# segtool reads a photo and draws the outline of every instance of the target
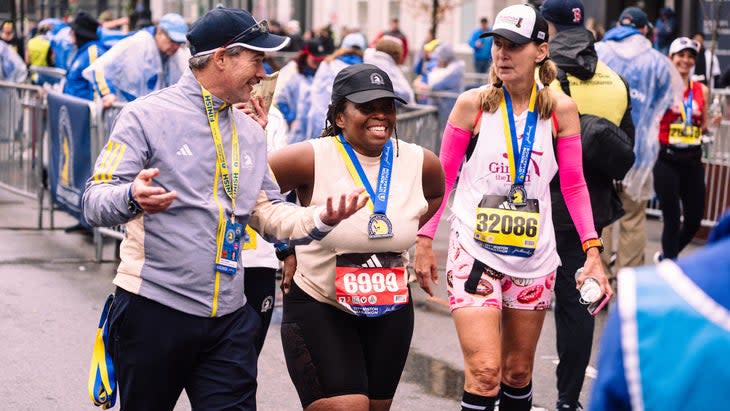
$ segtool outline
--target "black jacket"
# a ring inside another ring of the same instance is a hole
[[[593,77],[598,62],[598,58],[594,46],[595,41],[591,32],[582,28],[577,28],[559,32],[550,42],[550,57],[560,69],[582,80],[587,80]],[[603,173],[591,168],[590,163],[584,161],[583,166],[585,178],[590,196],[595,227],[599,235],[602,229],[620,218],[624,213],[620,200],[612,179]],[[575,227],[569,214],[560,189],[559,175],[551,181],[552,216],[556,231],[574,231]],[[632,140],[634,136],[634,128],[631,116],[631,109],[627,86],[627,99],[629,103],[623,116],[620,127]],[[587,133],[588,129],[581,132]]]

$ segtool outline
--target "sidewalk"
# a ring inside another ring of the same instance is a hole
[[[4,409],[21,410],[51,409],[68,410],[96,409],[87,399],[86,386],[91,349],[99,314],[106,295],[115,290],[111,282],[118,262],[109,260],[98,264],[93,261],[94,251],[91,236],[83,233],[64,233],[63,228],[75,224],[74,220],[60,211],[56,213],[56,230],[36,230],[36,204],[0,189],[0,280],[0,318],[4,327],[0,337],[0,364],[4,365],[0,378],[0,394]],[[394,401],[393,410],[457,410],[463,389],[463,362],[456,333],[446,306],[428,297],[414,284],[413,295],[416,306],[416,321],[409,358]],[[279,317],[275,316],[259,361],[259,379],[258,402],[260,410],[301,410],[293,387],[287,373],[279,333]],[[551,408],[556,398],[554,370],[557,358],[555,352],[554,319],[549,311],[536,355],[534,375],[535,405]],[[648,226],[647,262],[659,247],[660,222],[650,219]],[[435,245],[437,256],[442,266],[445,260],[448,224],[443,223],[440,228]],[[586,406],[595,369],[589,367],[581,401]],[[114,255],[114,242],[110,240],[105,244],[104,257],[110,260]],[[605,320],[605,313],[598,317],[595,348]],[[184,394],[176,410],[189,410],[190,406]],[[437,297],[446,299],[443,277],[437,289]],[[48,226],[47,212],[43,222]],[[595,358],[590,363],[595,368]]]

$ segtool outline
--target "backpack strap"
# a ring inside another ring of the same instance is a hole
[[[566,95],[571,96],[568,78],[567,79],[567,75],[564,70],[563,70],[559,68],[557,72],[557,76],[556,77],[560,83],[561,87],[561,88]]]

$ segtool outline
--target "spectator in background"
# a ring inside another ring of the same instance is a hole
[[[331,50],[335,50],[334,36],[331,25],[327,25],[317,30],[316,35],[319,41],[323,44],[326,49]],[[364,47],[361,49],[364,50]]]
[[[370,47],[374,47],[377,43],[379,39],[386,35],[392,36],[398,38],[402,41],[403,45],[403,51],[400,60],[395,61],[399,64],[405,64],[408,56],[409,50],[407,38],[404,33],[402,33],[399,27],[399,18],[392,18],[389,23],[389,29],[379,33],[371,40]]]
[[[393,84],[395,94],[409,104],[414,102],[414,93],[410,83],[397,63],[402,54],[402,41],[396,37],[385,35],[376,43],[375,48],[368,48],[364,53],[364,62],[374,65],[387,73]]]
[[[13,48],[4,42],[0,42],[0,80],[20,83],[26,80],[27,74],[27,68],[22,59]]]
[[[305,42],[304,46],[297,56],[292,60],[297,70],[284,83],[276,99],[276,104],[289,127],[289,144],[307,140],[307,115],[311,100],[311,93],[310,89],[316,72],[325,57],[329,54],[323,45],[316,38]]]
[[[3,22],[1,31],[0,32],[0,39],[10,46],[18,55],[23,56],[25,55],[24,48],[24,44],[22,38],[19,37],[15,30],[14,22],[11,20],[7,20]]]
[[[599,59],[624,78],[628,84],[630,89],[632,118],[635,128],[634,154],[635,162],[622,181],[620,196],[625,215],[615,224],[619,224],[618,249],[614,269],[643,265],[646,242],[646,223],[645,204],[653,195],[653,185],[652,172],[659,150],[659,122],[664,113],[671,105],[674,95],[682,93],[683,88],[680,77],[666,56],[653,49],[651,43],[645,36],[649,28],[648,17],[644,11],[636,7],[628,7],[620,15],[618,25],[606,33],[603,41],[595,44]],[[612,250],[612,226],[604,228],[603,237],[607,250]],[[604,262],[608,263],[608,256],[604,255]]]
[[[483,38],[479,37],[488,30],[488,19],[484,16],[480,21],[480,27],[476,28],[472,33],[469,40],[469,44],[474,51],[473,57],[474,59],[474,70],[478,73],[487,73],[492,59],[491,55],[492,37]]]
[[[304,40],[302,36],[301,28],[300,23],[296,20],[291,20],[285,24],[285,30],[286,34],[290,39],[290,43],[281,51],[290,52],[299,52],[304,45]]]
[[[465,68],[465,62],[455,58],[453,49],[451,45],[446,43],[441,43],[434,51],[431,57],[436,63],[434,67],[424,76],[418,77],[414,82],[414,90],[418,93],[442,92],[461,93],[463,86],[463,80]],[[444,129],[447,120],[456,101],[456,97],[437,97],[429,96],[427,103],[428,104],[437,106],[439,111],[439,120],[440,130]]]
[[[106,51],[99,41],[99,37],[97,31],[99,24],[97,20],[89,14],[84,11],[79,11],[71,24],[71,37],[77,49],[71,60],[66,76],[66,82],[64,86],[63,93],[89,100],[94,100],[95,96],[93,84],[82,75],[82,72],[93,63]]]
[[[104,56],[84,71],[84,77],[93,82],[96,89],[102,97],[103,107],[109,107],[116,101],[132,101],[153,91],[161,89],[176,83],[186,69],[190,52],[183,46],[187,41],[185,37],[188,27],[182,16],[174,13],[163,15],[158,25],[148,27],[120,41]]]
[[[320,136],[325,127],[326,114],[331,100],[332,90],[334,80],[338,73],[344,68],[354,64],[358,64],[363,62],[363,53],[367,46],[364,37],[359,33],[350,33],[343,40],[340,48],[324,59],[318,68],[312,81],[310,107],[307,114],[307,130],[303,139],[310,139]],[[324,47],[327,48],[327,44],[323,43]]]
[[[610,312],[601,343],[597,378],[594,383],[590,411],[667,410],[713,410],[724,409],[730,401],[730,390],[725,389],[730,378],[727,356],[730,339],[730,215],[725,214],[710,234],[707,246],[676,262],[666,261],[656,266],[623,270],[619,275],[617,306]]]
[[[71,27],[65,23],[54,25],[50,35],[51,47],[54,59],[54,67],[65,70],[69,67],[71,58],[75,50],[75,46],[71,34]]]
[[[42,21],[38,26],[37,34],[27,42],[26,48],[25,61],[28,66],[48,67],[53,65],[53,52],[52,54],[50,39],[48,38],[48,34],[51,27]]]
[[[663,54],[667,55],[670,44],[677,37],[677,27],[675,13],[671,8],[665,7],[660,9],[659,14],[654,27],[654,48],[658,50]]]
[[[705,48],[705,35],[701,32],[696,32],[692,37],[693,40],[699,44],[699,53],[697,54],[695,66],[692,70],[692,77],[693,81],[699,81],[709,87],[712,85],[710,81],[712,78],[714,84],[718,85],[722,73],[719,61],[717,55],[713,55],[711,50]],[[712,75],[710,75],[710,70],[712,70]]]
[[[413,67],[413,73],[417,76],[425,76],[435,65],[436,61],[431,58],[434,51],[440,43],[440,40],[431,38],[430,34],[429,34],[419,54]]]

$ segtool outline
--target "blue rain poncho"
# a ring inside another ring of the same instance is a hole
[[[653,197],[653,167],[658,155],[659,147],[658,135],[660,119],[666,110],[671,106],[674,95],[682,93],[683,87],[680,76],[668,58],[652,48],[652,44],[636,28],[621,26],[608,31],[601,42],[594,44],[600,60],[623,77],[629,85],[632,109],[632,117],[635,127],[635,139],[634,150],[636,161],[623,180],[623,190],[635,201],[647,200]]]
[[[141,30],[131,36],[121,40],[93,64],[84,71],[83,76],[93,83],[96,89],[102,96],[111,93],[116,94],[120,101],[132,101],[137,98],[176,83],[188,66],[189,52],[187,48],[182,47],[172,56],[163,60],[155,42],[154,35],[156,27],[152,26]]]
[[[21,83],[27,78],[27,68],[22,58],[11,48],[4,42],[0,41],[0,80]]]

